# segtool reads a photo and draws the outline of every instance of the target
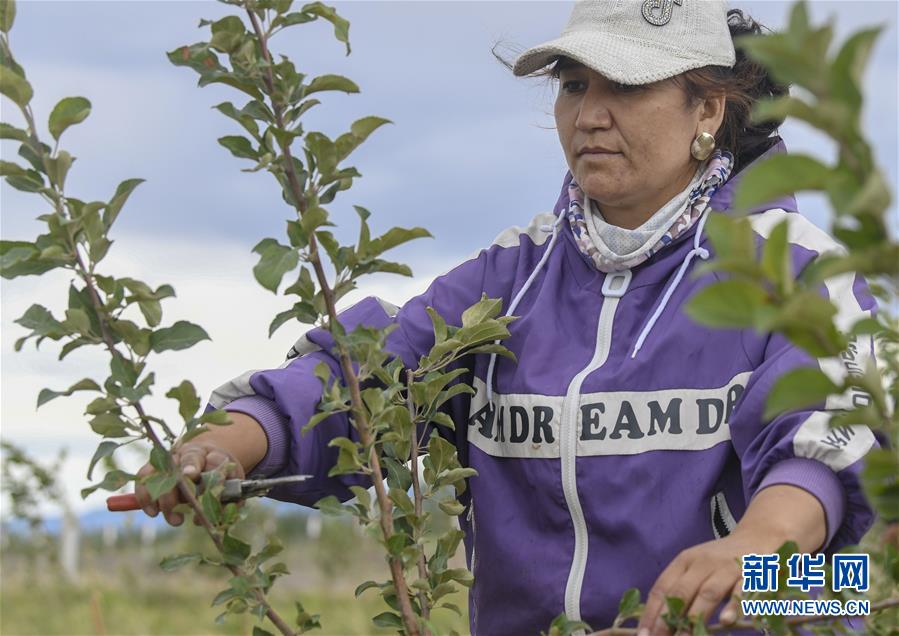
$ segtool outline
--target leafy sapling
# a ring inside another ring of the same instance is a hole
[[[343,329],[336,305],[365,275],[381,272],[410,276],[409,266],[382,258],[385,252],[411,240],[431,235],[422,228],[393,228],[375,238],[370,234],[368,209],[354,206],[360,224],[357,243],[343,246],[335,236],[328,206],[361,175],[355,167],[342,165],[370,134],[390,121],[376,116],[361,117],[336,139],[304,128],[304,116],[325,92],[357,93],[360,88],[348,78],[329,74],[307,79],[288,57],[271,54],[271,39],[286,28],[319,20],[327,20],[349,55],[349,24],[332,8],[315,1],[294,10],[291,1],[225,0],[243,13],[200,24],[210,30],[210,40],[176,48],[168,54],[173,64],[187,67],[199,74],[199,86],[222,82],[249,99],[239,107],[228,101],[214,107],[241,126],[243,134],[223,137],[218,142],[236,157],[254,162],[246,171],[267,170],[277,180],[283,199],[297,217],[288,221],[284,239],[265,238],[253,248],[260,258],[253,272],[259,284],[276,294],[285,276],[296,272],[296,280],[283,291],[296,299],[271,322],[269,334],[286,324],[303,323],[327,328],[335,343],[331,352],[340,367],[337,375],[322,363],[315,371],[323,386],[319,410],[303,428],[304,433],[330,415],[348,417],[354,435],[330,440],[339,453],[329,476],[361,475],[372,482],[374,498],[364,486],[351,486],[355,502],[345,507],[333,496],[317,503],[321,511],[350,514],[375,533],[384,549],[390,573],[389,581],[362,583],[356,593],[377,587],[391,610],[374,617],[373,623],[412,635],[433,633],[432,609],[460,610],[445,598],[457,585],[470,586],[473,580],[468,570],[448,567],[463,535],[454,528],[435,538],[431,550],[425,538],[431,514],[426,509],[432,500],[445,514],[458,515],[464,508],[457,500],[476,471],[461,466],[455,447],[439,433],[455,426],[445,407],[453,397],[474,391],[462,381],[465,358],[482,352],[512,356],[500,343],[512,318],[500,316],[501,301],[484,297],[462,314],[462,326],[450,326],[434,310],[429,310],[434,327],[434,347],[411,369],[386,350],[386,339],[393,327]]]
[[[142,480],[153,498],[176,487],[187,503],[184,507],[209,535],[219,555],[213,559],[196,554],[163,559],[164,570],[199,561],[220,565],[230,572],[229,589],[214,601],[226,604],[226,613],[251,611],[261,619],[266,616],[284,635],[297,633],[270,605],[266,596],[275,579],[287,572],[282,564],[264,565],[278,550],[269,544],[254,554],[249,545],[231,532],[231,528],[245,513],[234,504],[221,505],[216,497],[216,472],[203,475],[206,489],[199,497],[194,481],[183,476],[172,461],[173,444],[203,430],[208,425],[228,425],[230,417],[222,410],[198,414],[200,403],[193,383],[185,380],[165,394],[177,401],[183,424],[180,437],[163,418],[153,415],[146,406],[156,381],[148,361],[153,354],[186,349],[209,337],[199,325],[182,320],[163,327],[162,301],[176,294],[167,283],[154,288],[141,280],[102,273],[100,267],[114,241],[110,237],[114,223],[141,179],[123,181],[108,201],[84,201],[67,194],[64,184],[76,158],[59,146],[65,130],[86,120],[92,106],[85,97],[67,97],[50,111],[47,126],[53,145],[44,142],[31,105],[33,90],[22,67],[14,58],[9,40],[17,5],[11,0],[0,1],[0,92],[16,106],[25,126],[0,122],[0,138],[19,143],[19,161],[0,161],[0,174],[12,188],[39,196],[50,210],[39,217],[47,231],[30,241],[0,241],[0,273],[6,279],[41,275],[58,268],[72,272],[64,318],[58,318],[48,309],[35,303],[16,322],[29,332],[15,342],[16,351],[33,338],[37,347],[47,339],[60,342],[60,361],[80,347],[97,346],[109,355],[109,375],[103,380],[83,379],[64,390],[43,389],[38,396],[38,406],[79,391],[96,394],[85,409],[91,428],[103,438],[89,465],[88,480],[100,460],[107,461],[122,446],[150,443],[150,462],[156,471]],[[81,490],[85,498],[97,489],[116,490],[140,478],[121,469],[109,470],[100,482]],[[298,628],[314,626],[309,616]]]

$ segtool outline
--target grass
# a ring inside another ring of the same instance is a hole
[[[185,575],[171,575],[168,582],[160,584],[138,584],[132,587],[115,581],[91,580],[79,585],[71,585],[58,580],[28,585],[25,580],[5,576],[0,603],[0,631],[4,636],[49,635],[79,636],[84,635],[238,635],[251,634],[256,617],[248,614],[229,616],[221,626],[213,621],[223,608],[210,606],[211,600],[221,587],[202,580],[196,581]],[[308,611],[319,614],[323,628],[310,633],[322,635],[392,634],[396,630],[376,628],[371,621],[372,617],[388,609],[373,591],[366,592],[361,599],[354,599],[352,589],[336,590],[318,590],[294,595],[275,586],[272,600],[283,617],[292,622],[295,615],[292,602],[300,599]],[[436,610],[434,618],[442,634],[454,629],[462,633],[467,632],[467,616],[461,618],[447,610]],[[465,605],[460,595],[456,595],[459,606]],[[268,630],[275,631],[266,620]]]

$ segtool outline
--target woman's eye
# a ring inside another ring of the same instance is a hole
[[[579,80],[569,80],[562,82],[562,90],[568,93],[575,92],[581,89],[583,82]]]

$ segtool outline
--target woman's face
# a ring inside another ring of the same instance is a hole
[[[639,226],[669,200],[688,185],[698,164],[690,153],[690,144],[699,132],[716,132],[723,116],[723,97],[719,114],[710,118],[706,102],[690,107],[681,88],[670,80],[637,86],[620,85],[579,63],[562,66],[559,77],[559,88],[555,106],[555,117],[559,136],[570,170],[586,195],[596,200],[609,222],[632,228]]]

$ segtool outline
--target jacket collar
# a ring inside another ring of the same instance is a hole
[[[674,263],[666,258],[680,251],[681,244],[689,238],[691,241],[697,227],[693,226],[645,262],[633,269],[634,277],[630,288],[656,283],[669,277]],[[735,193],[746,171],[755,165],[775,155],[788,152],[782,139],[778,137],[774,145],[730,178],[711,198],[709,206],[711,211],[727,212],[731,210]],[[591,289],[595,287],[598,293],[597,283],[604,275],[595,268],[591,260],[579,250],[569,227],[564,223],[560,231],[571,249],[567,251],[575,278],[581,286]],[[749,214],[759,213],[771,209],[779,208],[792,213],[798,212],[795,196],[787,195],[749,210]],[[568,206],[568,186],[574,177],[569,169],[564,177],[561,191],[554,208],[554,215],[564,214]],[[703,236],[700,242],[705,243],[708,237]]]

